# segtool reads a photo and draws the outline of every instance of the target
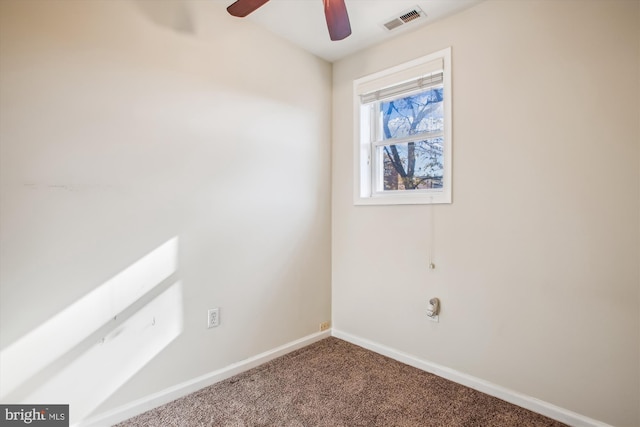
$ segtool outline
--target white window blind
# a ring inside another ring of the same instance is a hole
[[[362,104],[389,99],[408,93],[426,89],[430,87],[443,84],[443,61],[440,57],[439,59],[405,69],[395,73],[387,75],[364,82],[358,85],[356,89],[356,93],[360,98]]]

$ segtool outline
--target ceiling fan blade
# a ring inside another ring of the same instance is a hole
[[[323,0],[326,20],[331,40],[334,41],[341,40],[349,36],[351,32],[350,22],[344,0]]]
[[[233,16],[240,17],[245,17],[269,1],[270,0],[238,0],[234,2],[234,3],[227,7],[227,11]]]

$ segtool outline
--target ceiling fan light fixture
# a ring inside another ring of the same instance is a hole
[[[325,16],[330,37],[332,41],[342,40],[351,34],[351,30],[349,18],[344,0],[323,0]],[[237,0],[226,8],[228,13],[236,17],[246,17],[269,1],[270,0]]]

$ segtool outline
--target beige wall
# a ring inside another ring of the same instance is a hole
[[[331,65],[245,22],[229,17],[222,2],[1,0],[0,5],[0,260],[0,347],[3,351],[34,336],[37,327],[55,317],[57,327],[42,335],[52,338],[40,371],[25,376],[11,392],[0,377],[3,402],[38,396],[42,401],[70,403],[76,420],[91,412],[108,410],[316,332],[320,322],[330,319],[330,133]],[[177,264],[140,296],[135,290],[146,273],[135,269],[154,261],[157,268]],[[206,309],[221,306],[222,326],[206,330]],[[101,319],[96,312],[126,306],[115,320]],[[10,371],[32,363],[33,352],[24,352]],[[93,298],[105,291],[109,298],[131,297],[123,302]]]
[[[333,324],[336,329],[445,366],[584,415],[618,426],[639,426],[639,252],[639,116],[638,77],[639,3],[635,1],[487,1],[462,13],[334,63],[332,295]],[[352,83],[354,79],[447,47],[452,46],[453,76],[453,204],[434,206],[435,235],[429,235],[427,206],[354,206],[352,202]],[[425,312],[428,298],[436,296],[442,299],[441,323],[428,322]],[[427,254],[430,240],[434,238],[436,271],[428,272]]]

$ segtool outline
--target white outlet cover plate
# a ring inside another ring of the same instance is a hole
[[[220,322],[219,313],[219,308],[215,308],[213,309],[209,309],[208,312],[208,318],[207,327],[210,328],[219,326]]]

